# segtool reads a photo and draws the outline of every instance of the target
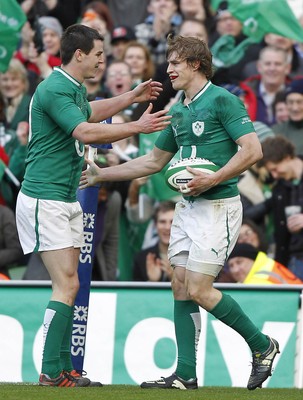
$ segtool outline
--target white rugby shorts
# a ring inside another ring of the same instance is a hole
[[[68,203],[60,201],[38,199],[27,196],[20,191],[18,195],[16,209],[16,222],[20,241],[24,254],[36,252],[62,249],[69,247],[79,248],[84,244],[83,227],[83,216],[82,209],[79,202]]]
[[[232,250],[237,240],[242,222],[242,206],[239,195],[235,197],[215,200],[199,199],[192,202],[183,199],[177,203],[171,229],[171,234],[168,252],[168,257],[172,266],[180,266],[192,271],[197,272],[216,277],[221,269]]]

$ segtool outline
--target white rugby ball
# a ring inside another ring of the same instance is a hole
[[[193,168],[198,168],[202,172],[206,173],[211,174],[219,170],[218,166],[212,162],[206,159],[202,158],[186,158],[181,160],[180,160],[170,166],[165,173],[166,182],[170,188],[176,191],[180,190],[184,193],[186,193],[186,190],[184,190],[185,185],[193,178],[193,174],[186,169],[187,166]]]

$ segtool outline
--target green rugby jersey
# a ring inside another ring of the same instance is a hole
[[[73,138],[72,133],[77,125],[88,120],[91,113],[91,108],[86,98],[86,88],[59,67],[55,67],[51,75],[38,85],[30,104],[30,133],[25,175],[21,190],[25,194],[31,197],[43,199],[70,202],[76,201],[76,192],[81,174],[84,155],[84,144]]]
[[[200,157],[205,158],[213,162],[220,167],[224,166],[237,151],[238,147],[235,141],[245,134],[254,132],[254,127],[241,100],[237,97],[226,90],[213,84],[209,81],[195,96],[187,106],[183,104],[184,96],[171,108],[169,113],[172,117],[171,124],[166,129],[162,131],[155,143],[155,147],[175,154],[180,148],[180,158]],[[199,196],[208,199],[216,199],[232,197],[239,194],[237,186],[238,178],[236,177],[215,186]],[[183,196],[187,199],[191,200],[196,199],[196,197]]]

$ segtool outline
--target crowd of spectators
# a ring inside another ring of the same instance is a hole
[[[17,0],[28,19],[22,29],[19,43],[6,71],[0,74],[0,212],[3,216],[0,221],[0,254],[5,254],[0,265],[0,279],[11,279],[10,269],[16,266],[26,268],[22,279],[49,279],[37,254],[25,259],[20,250],[14,219],[16,197],[23,177],[29,132],[29,103],[37,85],[51,74],[53,66],[60,66],[60,38],[66,27],[78,22],[98,30],[104,37],[106,72],[99,71],[95,78],[85,81],[88,99],[113,97],[130,90],[142,81],[152,78],[161,82],[164,89],[153,107],[154,111],[167,108],[179,99],[180,93],[174,91],[166,74],[166,37],[171,33],[198,37],[207,42],[213,53],[213,83],[223,87],[242,99],[253,122],[266,156],[263,161],[252,167],[240,177],[239,186],[245,217],[238,244],[243,244],[244,236],[256,250],[255,257],[260,251],[293,271],[299,278],[303,279],[303,169],[303,44],[275,33],[267,33],[259,43],[247,43],[242,23],[230,13],[228,1],[222,1],[215,11],[210,0],[31,0]],[[157,176],[103,186],[99,194],[96,239],[96,252],[92,276],[93,280],[131,280],[168,281],[171,275],[166,257],[167,238],[174,202],[178,200],[175,192],[163,188],[163,176],[160,172],[161,189],[157,191]],[[153,144],[157,134],[124,140],[98,155],[98,163],[104,167],[124,162],[143,153]],[[139,118],[148,104],[136,104],[113,118],[112,124]],[[236,282],[235,275],[230,273],[228,261],[218,280],[222,282]],[[231,38],[241,51],[225,53],[222,44]],[[294,218],[286,213],[288,206],[297,206]],[[303,22],[302,15],[297,20]]]

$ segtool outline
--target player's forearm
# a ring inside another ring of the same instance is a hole
[[[138,121],[128,122],[130,123],[118,124],[114,124],[92,123],[82,123],[76,127],[72,135],[78,140],[85,144],[98,144],[111,143],[116,141],[122,139],[133,136],[142,132],[142,127]]]
[[[129,106],[133,103],[135,97],[133,92],[130,91],[120,95],[112,98],[93,101],[90,104],[92,108],[92,114],[89,122],[99,122],[104,120],[114,115],[123,110]]]
[[[216,184],[218,184],[239,175],[248,169],[254,164],[261,158],[262,154],[258,145],[254,146],[244,145],[229,161],[227,164],[216,173],[213,175],[216,175]]]
[[[240,175],[240,174],[246,170],[251,166],[251,162],[248,162],[248,159],[239,152],[223,167],[217,172],[213,176],[216,177],[216,185],[235,177]]]
[[[118,166],[110,167],[106,168],[102,168],[102,171],[100,171],[99,178],[100,178],[100,182],[107,181],[120,181],[131,179],[131,174],[127,171],[126,173],[125,169],[121,168],[122,164]]]
[[[126,163],[118,165],[113,167],[103,168],[100,171],[100,181],[118,181],[129,180],[145,176],[152,174],[156,172],[157,168],[148,162],[148,155],[132,160]]]

